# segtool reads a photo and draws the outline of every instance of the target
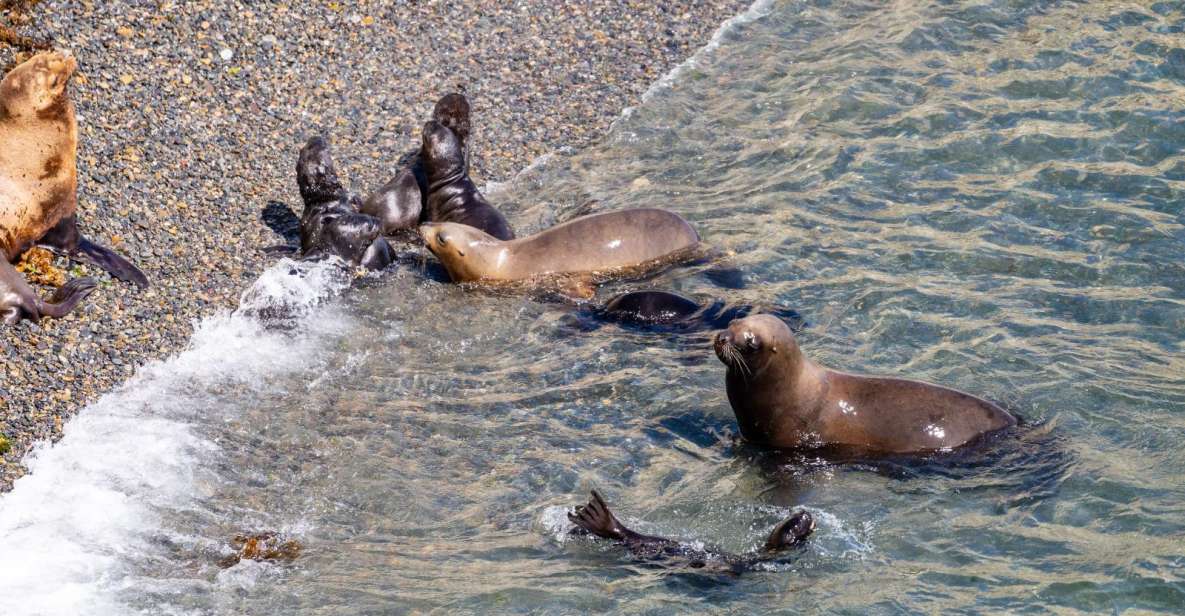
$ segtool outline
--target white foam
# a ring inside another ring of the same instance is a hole
[[[40,443],[26,459],[30,470],[0,502],[0,596],[5,598],[4,614],[124,614],[130,610],[115,597],[131,585],[133,559],[155,548],[150,542],[160,529],[155,511],[180,509],[202,492],[202,463],[217,455],[218,445],[199,435],[192,420],[235,411],[212,404],[210,387],[237,383],[260,387],[273,375],[306,368],[313,350],[346,327],[339,315],[327,319],[313,308],[349,284],[339,265],[281,262],[264,273],[244,294],[238,312],[224,312],[199,322],[187,348],[172,359],[145,365],[130,380],[85,409],[65,426],[63,438],[56,444]],[[291,332],[274,331],[251,315],[270,308],[305,316]]]

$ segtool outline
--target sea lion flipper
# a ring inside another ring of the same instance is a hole
[[[118,279],[135,284],[141,289],[149,288],[149,282],[145,274],[134,265],[108,248],[96,244],[81,236],[78,245],[78,253],[88,261],[102,269]]]
[[[620,541],[626,538],[625,530],[614,516],[599,494],[595,490],[591,491],[592,498],[587,505],[578,506],[572,511],[568,513],[569,520],[581,528],[596,536]]]
[[[72,279],[57,290],[49,300],[36,299],[37,307],[41,316],[60,318],[71,312],[80,302],[93,292],[97,285],[97,281],[89,277]]]

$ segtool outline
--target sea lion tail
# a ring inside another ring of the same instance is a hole
[[[80,238],[78,248],[82,255],[89,261],[118,279],[132,283],[143,289],[149,286],[148,279],[142,271],[122,257],[109,249],[94,243],[85,238]]]
[[[41,315],[56,318],[60,318],[71,312],[79,303],[93,292],[97,285],[97,281],[89,277],[76,278],[68,282],[56,291],[48,301],[38,299],[38,311]]]
[[[816,524],[814,518],[808,511],[801,510],[776,526],[771,532],[764,547],[767,552],[776,552],[802,544],[814,531]]]
[[[594,489],[591,493],[592,498],[587,505],[578,506],[572,511],[568,513],[568,519],[579,527],[598,537],[620,541],[626,539],[628,531],[617,520],[599,494]]]

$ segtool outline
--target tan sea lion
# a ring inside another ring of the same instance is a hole
[[[77,126],[73,106],[67,94],[68,81],[78,66],[74,58],[56,53],[42,53],[17,66],[0,81],[0,249],[6,262],[13,262],[31,245],[36,244],[93,263],[118,278],[146,287],[149,281],[140,270],[108,249],[91,242],[79,234],[75,219],[77,178],[76,166]]]
[[[727,367],[726,385],[729,399],[744,438],[760,445],[782,448],[813,447],[837,445],[884,453],[908,453],[955,449],[985,434],[1016,425],[1015,417],[994,404],[962,392],[919,381],[887,377],[857,375],[832,370],[811,361],[801,352],[788,325],[766,313],[733,321],[726,330],[717,333],[714,344],[717,355]]]
[[[691,255],[699,245],[699,236],[687,221],[672,212],[656,209],[630,209],[584,216],[524,238],[503,241],[472,227],[455,223],[431,223],[420,226],[420,233],[429,248],[442,263],[454,282],[489,281],[521,281],[566,274],[603,276],[620,270],[644,268]]]

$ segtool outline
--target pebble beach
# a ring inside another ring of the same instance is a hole
[[[58,438],[67,418],[132,375],[138,367],[182,350],[199,318],[235,307],[241,292],[275,257],[261,250],[284,241],[260,219],[265,206],[274,200],[301,209],[293,170],[297,151],[308,137],[321,133],[330,139],[339,169],[355,192],[366,193],[389,179],[399,158],[418,144],[420,128],[439,95],[461,88],[473,103],[472,175],[478,184],[506,181],[543,154],[594,143],[626,107],[635,104],[650,85],[709,41],[717,26],[749,4],[733,0],[698,2],[410,2],[147,2],[87,1],[37,3],[13,29],[73,53],[81,64],[70,91],[79,116],[79,221],[83,234],[127,256],[149,276],[153,286],[145,292],[114,280],[93,266],[56,262],[73,275],[95,275],[101,284],[80,309],[64,319],[6,328],[0,336],[0,433],[9,445],[0,465],[0,489],[7,490],[24,471],[21,459],[35,443]],[[0,44],[0,66],[11,67],[19,50]]]

